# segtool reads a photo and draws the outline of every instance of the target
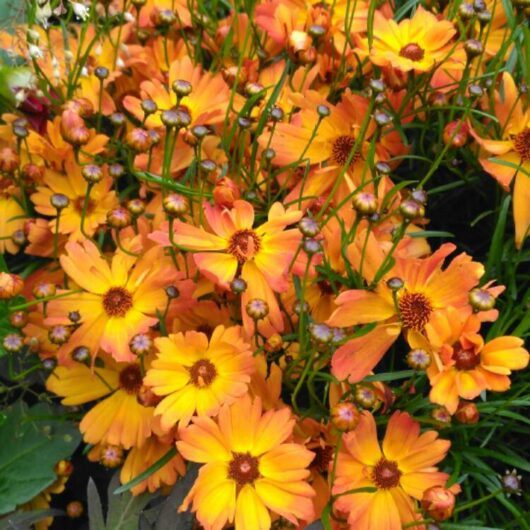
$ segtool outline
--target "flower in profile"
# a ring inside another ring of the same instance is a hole
[[[390,418],[382,445],[378,442],[376,424],[372,414],[366,411],[361,416],[360,422],[355,430],[343,435],[343,447],[339,453],[333,493],[338,496],[335,505],[338,510],[346,513],[350,528],[366,530],[397,530],[406,524],[422,519],[417,509],[417,504],[422,498],[424,491],[434,486],[444,486],[448,478],[447,474],[438,471],[435,465],[444,458],[450,446],[450,441],[437,439],[439,434],[433,430],[420,434],[420,425],[411,419],[408,413],[397,411]],[[345,492],[359,488],[375,488],[375,492],[357,492],[351,495]]]
[[[258,299],[266,301],[270,310],[267,319],[275,330],[282,331],[283,321],[274,292],[281,292],[286,290],[288,286],[286,272],[299,245],[301,234],[297,229],[284,230],[287,226],[299,221],[302,215],[300,211],[286,211],[280,203],[274,203],[270,208],[267,221],[254,229],[254,207],[246,201],[236,200],[232,209],[216,207],[204,202],[204,214],[212,232],[180,221],[174,221],[173,242],[183,248],[193,252],[193,258],[200,271],[208,278],[226,289],[237,274],[246,282],[248,287],[241,296],[243,320],[246,330],[253,330],[253,322],[244,309],[250,300]],[[167,232],[155,231],[150,238],[165,246],[169,246],[171,242]]]
[[[163,311],[167,302],[165,287],[175,281],[177,273],[171,263],[165,259],[157,248],[152,248],[139,259],[116,251],[109,265],[95,244],[87,240],[83,244],[71,242],[66,245],[66,253],[60,257],[61,266],[66,273],[83,291],[49,302],[47,324],[51,326],[70,323],[68,316],[73,310],[80,313],[79,325],[72,334],[70,338],[58,351],[58,357],[61,362],[68,362],[69,356],[77,347],[84,346],[95,356],[99,348],[110,354],[118,361],[132,361],[136,358],[129,348],[130,341],[135,335],[145,332],[159,321],[156,315],[157,309]]]
[[[413,71],[417,73],[430,71],[437,65],[447,59],[451,48],[451,40],[457,31],[454,26],[449,20],[440,20],[420,5],[411,19],[402,19],[399,23],[391,19],[387,19],[381,12],[376,11],[374,16],[373,37],[372,47],[369,47],[368,39],[356,38],[360,53],[364,55],[369,55],[370,61],[375,65],[382,67],[389,66],[404,72]]]
[[[194,414],[201,416],[215,416],[221,405],[233,402],[247,392],[255,364],[250,345],[241,339],[241,329],[237,326],[227,328],[219,325],[213,332],[210,340],[203,332],[189,331],[155,339],[155,345],[158,350],[157,356],[146,375],[145,382],[157,396],[165,396],[157,406],[156,414],[161,416],[161,427],[167,431],[178,422],[182,426],[187,425]]]
[[[480,321],[474,314],[466,318],[453,309],[449,308],[435,316],[426,328],[427,341],[423,336],[413,334],[410,338],[413,343],[430,350],[435,362],[430,365],[427,371],[432,387],[429,397],[432,402],[443,406],[453,415],[457,410],[460,398],[467,400],[475,399],[484,389],[501,392],[509,389],[511,384],[509,376],[513,370],[525,369],[529,361],[529,353],[524,347],[524,341],[520,338],[512,336],[501,336],[485,342],[479,333]]]
[[[24,282],[22,278],[18,275],[5,272],[0,272],[0,300],[4,300],[13,298],[22,292],[24,286]]]
[[[201,525],[207,530],[221,530],[229,522],[239,529],[268,530],[272,527],[269,510],[296,525],[299,520],[311,521],[313,509],[312,500],[315,493],[306,480],[309,476],[308,466],[315,456],[302,445],[285,441],[292,435],[294,423],[289,409],[271,410],[263,414],[261,400],[257,397],[253,402],[247,394],[230,406],[225,405],[221,408],[217,422],[207,417],[193,417],[193,424],[179,431],[181,440],[177,442],[177,449],[187,460],[204,464],[200,469],[198,477],[179,510],[185,511],[191,505]]]
[[[12,240],[12,236],[16,231],[23,230],[26,219],[25,220],[26,213],[14,196],[10,196],[2,193],[0,196],[0,253],[3,254],[7,252],[11,254],[16,254],[21,248]]]
[[[494,177],[506,191],[510,191],[510,187],[513,181],[513,213],[515,225],[515,241],[517,248],[521,247],[530,229],[530,210],[528,206],[530,202],[530,108],[525,105],[512,77],[508,72],[504,72],[499,90],[495,94],[495,115],[499,122],[503,137],[496,139],[482,138],[471,128],[472,134],[483,149],[483,153],[479,160],[484,170]]]
[[[451,307],[470,315],[469,291],[475,287],[484,272],[484,266],[474,261],[465,253],[456,256],[446,268],[442,269],[444,259],[457,248],[452,244],[444,244],[428,258],[395,257],[395,265],[373,291],[361,290],[349,290],[340,294],[335,301],[338,306],[327,322],[331,326],[344,327],[377,322],[376,328],[361,337],[352,339],[339,348],[335,353],[332,362],[333,373],[341,380],[347,378],[351,382],[358,382],[372,370],[403,330],[406,338],[411,331],[422,332],[431,319],[438,311]],[[399,289],[392,289],[392,280],[399,280]]]
[[[74,363],[71,367],[57,366],[46,382],[46,389],[63,398],[61,403],[68,406],[84,404],[101,398],[105,398],[89,410],[80,423],[80,429],[86,442],[94,445],[100,443],[121,446],[128,449],[134,446],[141,446],[151,434],[154,407],[147,407],[140,404],[137,397],[142,385],[143,376],[138,363],[131,364],[115,363],[111,358],[104,359],[105,367],[96,367],[92,369],[82,363]]]

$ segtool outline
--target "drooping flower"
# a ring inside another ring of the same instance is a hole
[[[521,247],[530,229],[530,107],[525,106],[512,77],[508,72],[504,72],[499,90],[495,92],[495,115],[499,121],[502,137],[498,139],[482,138],[471,128],[471,132],[483,149],[483,153],[479,160],[484,170],[494,177],[505,190],[509,191],[513,181],[513,213],[515,225],[515,241],[517,248]]]
[[[171,284],[178,274],[169,260],[163,257],[159,249],[153,248],[148,251],[139,259],[118,251],[114,255],[110,264],[100,253],[96,245],[90,241],[86,241],[81,244],[72,242],[66,245],[66,253],[60,257],[61,266],[66,273],[83,291],[50,302],[48,308],[48,317],[46,321],[47,325],[72,324],[68,316],[71,311],[78,311],[80,315],[79,325],[66,343],[62,345],[58,352],[59,361],[67,362],[72,351],[81,346],[86,347],[94,357],[100,347],[119,361],[132,361],[137,357],[130,351],[129,343],[133,336],[143,333],[158,322],[156,315],[157,309],[163,312],[167,303],[166,286]]]
[[[142,386],[143,377],[139,363],[126,364],[116,363],[111,359],[104,359],[105,363],[104,367],[96,367],[92,369],[80,362],[68,367],[58,365],[46,381],[46,389],[62,397],[62,404],[71,406],[87,403],[101,398],[105,398],[94,406],[82,419],[80,426],[85,442],[92,444],[103,443],[122,446],[126,449],[136,446],[142,446],[151,433],[154,407],[146,407],[138,402],[137,396]]]
[[[416,501],[421,500],[424,491],[433,486],[445,485],[449,475],[438,471],[435,465],[444,458],[450,446],[450,442],[438,439],[438,432],[428,431],[420,434],[420,425],[411,419],[408,413],[397,411],[390,418],[382,445],[378,442],[376,424],[372,414],[366,410],[362,415],[356,430],[343,435],[343,445],[338,458],[333,494],[338,496],[335,505],[338,510],[345,513],[351,530],[400,530],[403,525],[423,518],[418,512]],[[345,494],[351,490],[369,487],[376,488],[376,492],[357,492],[353,494]]]
[[[308,466],[315,455],[299,444],[286,442],[293,432],[294,422],[289,409],[271,410],[263,414],[260,398],[253,400],[247,395],[230,406],[224,405],[221,409],[217,421],[204,417],[193,417],[193,425],[179,431],[181,440],[177,442],[178,450],[187,460],[204,464],[200,469],[198,477],[180,509],[185,511],[191,505],[199,521],[206,530],[221,530],[228,523],[233,523],[238,530],[269,530],[271,526],[270,510],[296,525],[298,520],[311,520],[313,508],[312,499],[315,493],[306,480],[309,476]]]
[[[406,336],[409,330],[422,332],[435,313],[450,306],[469,315],[471,310],[468,299],[469,291],[476,286],[484,271],[484,267],[465,253],[456,256],[446,268],[442,269],[444,259],[457,248],[452,244],[446,243],[428,258],[396,257],[396,264],[385,276],[386,281],[393,278],[398,279],[402,286],[394,292],[385,281],[380,281],[374,291],[360,290],[351,290],[341,293],[335,301],[338,306],[328,321],[331,326],[346,327],[377,322],[375,329],[361,337],[350,340],[335,352],[332,362],[332,372],[341,380],[347,378],[351,382],[358,382],[372,370],[403,330]],[[370,262],[367,266],[377,268]]]
[[[384,16],[380,11],[375,11],[373,27],[373,41],[370,48],[367,39],[356,38],[360,53],[368,56],[373,64],[381,67],[390,66],[403,72],[414,71],[418,73],[430,71],[438,64],[447,59],[451,48],[451,40],[456,33],[454,25],[449,20],[440,20],[434,15],[426,10],[420,5],[411,19],[402,19],[399,23]]]
[[[223,404],[232,403],[247,392],[251,374],[256,367],[249,344],[242,340],[240,328],[236,326],[227,328],[219,325],[213,332],[210,340],[203,332],[189,331],[155,339],[155,343],[158,353],[145,377],[145,384],[151,387],[155,394],[164,397],[156,408],[156,414],[161,416],[161,424],[164,429],[168,430],[178,422],[182,426],[187,425],[194,414],[201,416],[215,416]]]

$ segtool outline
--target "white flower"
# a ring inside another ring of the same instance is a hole
[[[83,4],[82,3],[70,1],[73,10],[76,16],[84,21],[88,19],[89,13],[89,8]]]

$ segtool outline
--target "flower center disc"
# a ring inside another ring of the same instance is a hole
[[[399,55],[408,59],[415,62],[420,61],[424,58],[424,50],[416,43],[410,43],[400,49]]]
[[[313,449],[312,450],[316,455],[311,465],[315,468],[322,472],[327,472],[330,464],[333,458],[333,449],[329,444],[324,446],[320,446]]]
[[[103,298],[103,306],[106,313],[112,317],[124,317],[132,307],[132,295],[125,289],[121,287],[111,287],[105,294]]]
[[[120,387],[124,390],[129,394],[135,394],[139,391],[142,386],[143,378],[140,369],[138,365],[129,365],[120,372],[119,377],[119,381]]]
[[[206,359],[202,359],[193,364],[189,370],[191,379],[193,384],[198,387],[206,387],[212,384],[217,375],[216,369],[213,363]]]
[[[406,292],[399,298],[398,305],[402,321],[404,326],[409,329],[413,329],[419,331],[423,330],[429,319],[433,309],[429,300],[423,293],[410,293]]]
[[[235,232],[232,236],[229,243],[228,250],[240,263],[243,263],[254,257],[260,249],[261,245],[261,240],[254,230],[244,229]]]
[[[523,161],[530,161],[530,128],[528,128],[514,137],[513,141],[516,150],[520,156]]]
[[[81,215],[83,211],[84,201],[85,203],[85,198],[84,196],[76,198],[73,202],[73,206],[76,212]],[[88,215],[92,214],[95,208],[95,203],[90,197],[87,204],[86,213]]]
[[[332,148],[332,159],[337,165],[341,166],[345,165],[355,144],[355,138],[352,136],[343,135],[336,138],[333,143]],[[350,164],[351,165],[360,158],[360,154],[356,151],[353,155],[351,159]]]
[[[230,478],[234,479],[240,487],[241,486],[254,482],[260,475],[258,467],[258,459],[249,454],[235,453],[233,459],[229,464],[228,474]]]
[[[376,486],[380,489],[387,489],[396,487],[399,483],[401,473],[399,470],[396,462],[386,460],[383,458],[374,466],[373,473],[373,480]]]
[[[480,356],[471,350],[463,349],[458,343],[454,348],[453,354],[453,358],[455,362],[455,367],[459,370],[471,370],[479,364],[480,360]]]

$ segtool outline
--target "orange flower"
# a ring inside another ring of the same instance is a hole
[[[437,312],[450,306],[469,314],[471,310],[468,299],[469,291],[476,286],[484,271],[484,267],[463,253],[454,258],[446,269],[442,270],[443,260],[456,249],[455,245],[447,243],[441,246],[432,256],[425,258],[395,257],[395,266],[386,274],[385,279],[399,279],[403,286],[394,291],[382,280],[373,291],[361,290],[351,290],[341,293],[335,301],[338,306],[328,321],[331,326],[346,327],[377,322],[376,328],[364,336],[351,340],[336,350],[332,361],[332,372],[341,380],[347,378],[351,383],[360,381],[372,370],[403,330],[406,336],[410,330],[421,332]],[[367,267],[377,269],[376,265],[368,260]]]
[[[261,399],[256,398],[253,402],[248,395],[230,405],[222,406],[217,423],[206,417],[194,417],[192,425],[180,431],[181,440],[177,442],[177,449],[187,460],[204,464],[200,469],[198,477],[179,510],[185,511],[191,503],[199,521],[206,530],[220,530],[229,522],[239,529],[269,530],[271,526],[270,510],[296,525],[298,520],[311,520],[313,508],[312,504],[313,490],[306,481],[309,475],[307,467],[314,457],[313,453],[298,444],[285,442],[292,434],[294,423],[289,408],[262,413]]]
[[[165,396],[156,408],[156,414],[161,416],[162,428],[168,430],[178,422],[182,426],[187,425],[195,412],[200,416],[215,416],[222,404],[233,402],[247,392],[251,373],[256,369],[250,345],[242,340],[240,328],[236,326],[227,328],[219,325],[214,331],[209,341],[205,334],[192,331],[172,335],[155,339],[155,345],[159,352],[146,375],[145,384],[152,387],[153,392],[159,396]]]
[[[413,333],[409,338],[412,347],[424,349],[432,353],[433,361],[427,371],[432,387],[429,397],[432,402],[445,406],[452,415],[456,412],[460,398],[469,400],[475,398],[486,389],[501,392],[510,389],[510,371],[524,369],[529,363],[529,354],[524,347],[524,341],[518,337],[508,336],[497,337],[486,343],[478,333],[480,326],[480,321],[474,314],[466,318],[453,309],[449,309],[434,316],[426,327],[427,338]]]
[[[70,338],[58,351],[59,360],[67,363],[71,352],[79,346],[85,346],[94,357],[99,348],[109,353],[118,361],[131,361],[136,358],[129,348],[129,343],[133,336],[146,331],[159,321],[155,316],[157,309],[163,311],[168,300],[164,288],[172,283],[177,274],[171,262],[162,257],[159,249],[153,248],[145,253],[142,258],[138,259],[120,252],[115,253],[110,264],[101,256],[99,250],[93,242],[86,241],[82,244],[70,242],[66,246],[66,254],[60,257],[61,265],[66,274],[84,291],[79,294],[73,293],[69,296],[51,301],[48,307],[48,317],[46,321],[47,325],[72,324],[67,315],[72,311],[78,311],[81,316],[80,325],[72,334]]]
[[[59,234],[69,234],[71,241],[79,241],[85,238],[81,230],[81,220],[88,184],[82,176],[80,167],[74,163],[67,163],[65,175],[61,175],[51,170],[47,170],[44,179],[45,186],[39,186],[36,193],[31,195],[31,199],[35,206],[36,211],[44,215],[56,217],[58,211],[50,203],[51,196],[56,193],[60,193],[69,198],[69,205],[61,211],[59,223]],[[100,225],[105,224],[107,212],[119,204],[115,192],[109,190],[112,186],[112,178],[106,177],[92,187],[88,200],[84,222],[84,231],[87,236],[92,236]],[[55,232],[56,218],[49,222],[51,231]]]
[[[238,272],[248,285],[241,297],[242,308],[252,299],[265,300],[269,307],[268,321],[273,328],[279,331],[283,329],[283,322],[278,304],[273,291],[280,292],[285,291],[288,286],[286,272],[298,247],[301,235],[297,229],[285,230],[287,226],[298,221],[303,213],[299,211],[286,211],[280,203],[273,204],[269,210],[268,221],[254,229],[254,210],[251,204],[245,201],[237,200],[232,209],[214,207],[204,202],[204,214],[213,233],[180,221],[175,221],[173,242],[187,250],[194,251],[193,257],[197,266],[205,276],[223,287],[227,288]],[[154,231],[151,238],[161,244],[168,247],[171,243],[167,233]],[[243,320],[246,330],[253,330],[253,322],[243,309]]]
[[[420,434],[420,425],[411,419],[408,413],[397,411],[390,418],[382,445],[378,443],[375,419],[370,412],[365,411],[356,430],[343,435],[343,445],[338,458],[333,494],[338,496],[335,507],[346,514],[351,529],[374,530],[400,530],[404,524],[423,519],[418,512],[416,500],[421,500],[424,491],[433,486],[445,485],[449,475],[438,471],[434,466],[444,458],[450,446],[450,441],[437,439],[439,434],[433,430]],[[375,492],[362,492],[340,495],[350,490],[367,487],[377,488]],[[425,530],[424,525],[416,527]]]
[[[201,66],[194,66],[190,58],[186,56],[173,62],[170,67],[169,72],[168,88],[157,79],[145,81],[141,84],[141,91],[142,99],[152,99],[157,105],[159,110],[167,110],[175,108],[177,101],[177,96],[172,90],[173,82],[178,81],[185,81],[191,84],[191,93],[179,99],[178,104],[185,109],[191,116],[190,127],[199,124],[219,124],[224,120],[230,97],[230,90],[220,75],[212,74],[208,72],[203,73]],[[144,113],[141,107],[141,100],[133,96],[125,96],[123,103],[125,108],[140,120],[144,120]],[[163,127],[159,112],[148,116],[145,121],[146,127]]]
[[[367,39],[356,38],[361,55],[369,55],[370,61],[375,65],[382,67],[391,66],[404,72],[413,71],[417,73],[430,71],[443,61],[447,59],[451,46],[450,42],[456,32],[454,25],[449,21],[439,19],[420,5],[411,19],[403,19],[398,23],[394,20],[385,18],[379,11],[374,12],[373,41],[370,49]]]
[[[106,365],[91,369],[84,364],[76,363],[69,367],[57,366],[46,382],[46,389],[62,397],[62,404],[70,406],[83,404],[105,397],[84,416],[80,424],[80,429],[83,434],[85,442],[92,444],[103,443],[122,446],[127,449],[134,446],[141,446],[150,434],[154,407],[145,407],[138,402],[137,395],[142,385],[142,375],[139,364],[117,364],[110,359],[104,359]]]
[[[8,253],[13,254],[19,252],[19,246],[14,243],[11,238],[13,233],[24,228],[26,213],[15,197],[0,194],[0,254]]]
[[[513,193],[513,213],[515,224],[515,241],[517,248],[521,248],[530,228],[530,163],[530,108],[524,105],[512,77],[508,72],[503,72],[500,89],[495,94],[495,114],[498,119],[503,136],[498,140],[482,138],[475,131],[471,131],[477,141],[490,156],[481,156],[480,161],[483,168],[498,181],[506,191],[510,191],[510,185],[514,180]]]

